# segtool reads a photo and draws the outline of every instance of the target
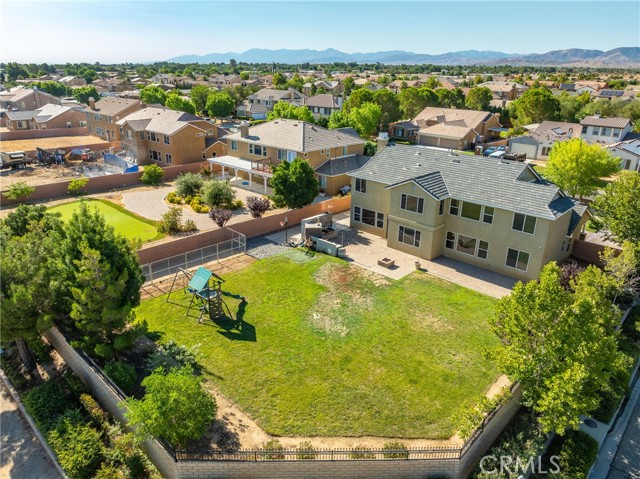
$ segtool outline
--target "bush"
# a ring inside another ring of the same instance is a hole
[[[70,404],[65,397],[63,392],[59,385],[53,381],[49,381],[39,386],[34,388],[26,393],[23,397],[23,402],[40,429],[46,431],[52,427],[57,417],[64,412]]]
[[[114,466],[104,463],[101,467],[95,474],[92,479],[124,479],[127,477],[125,473],[118,468]],[[134,475],[129,477],[135,477]]]
[[[383,453],[383,458],[400,459],[408,459],[409,453],[404,443],[396,441],[392,441],[384,444],[382,449],[387,452]]]
[[[453,419],[457,426],[458,435],[465,440],[471,436],[482,423],[485,417],[493,410],[500,405],[505,403],[511,396],[509,388],[504,388],[499,394],[490,399],[483,395],[478,397],[469,404],[465,405],[463,409],[454,414]]]
[[[578,430],[569,430],[549,452],[549,456],[558,455],[558,464],[560,471],[555,477],[559,479],[586,479],[589,471],[598,454],[599,447],[597,441],[587,434]]]
[[[350,459],[358,460],[367,459],[374,459],[376,455],[372,453],[370,448],[365,446],[356,446],[357,450],[353,451],[349,454]]]
[[[205,166],[201,166],[200,172],[198,173],[204,177],[209,178],[212,174],[212,173],[211,169]]]
[[[70,181],[68,185],[68,194],[74,196],[78,196],[86,194],[86,192],[84,189],[88,182],[88,178],[78,178]]]
[[[145,166],[142,174],[140,178],[140,181],[148,185],[158,185],[161,181],[164,176],[164,169],[156,164],[151,164]]]
[[[119,388],[123,390],[126,394],[130,394],[136,384],[137,376],[135,368],[120,361],[112,362],[105,365],[104,370],[108,377],[114,381]]]
[[[176,192],[171,192],[167,195],[166,199],[169,203],[174,204],[182,204],[184,200],[185,199],[181,196],[177,195]]]
[[[29,186],[26,182],[22,181],[14,183],[10,186],[7,192],[3,193],[3,196],[10,200],[14,200],[25,199],[29,197],[35,190],[36,188]]]
[[[70,477],[74,478],[85,479],[91,478],[102,461],[103,457],[103,446],[100,435],[95,429],[77,422],[69,417],[62,417],[55,429],[49,433],[47,440],[54,451],[60,464]]]
[[[211,208],[219,208],[222,206],[231,206],[235,198],[235,193],[233,189],[227,181],[211,180],[206,182],[202,188],[201,195],[201,201]]]
[[[260,218],[265,212],[269,210],[271,206],[271,201],[267,198],[262,198],[255,196],[251,196],[247,198],[247,207],[251,214],[252,218]]]
[[[199,213],[208,213],[210,210],[208,206],[202,204],[201,198],[196,196],[191,200],[190,205],[194,212]]]
[[[143,380],[142,384],[147,392],[142,400],[129,399],[128,404],[130,410],[126,415],[132,426],[141,437],[162,437],[175,446],[183,448],[192,440],[196,440],[201,438],[215,417],[216,411],[216,403],[213,397],[202,387],[203,378],[199,376],[194,376],[192,368],[187,367],[178,369],[173,369],[166,373],[161,369],[155,371]]]
[[[284,459],[283,448],[282,444],[276,439],[272,439],[262,444],[262,450],[269,453],[265,456],[271,460],[279,460]]]
[[[244,207],[244,202],[243,204],[242,200],[238,199],[233,201],[228,205],[230,210],[231,209],[234,210],[239,209]]]
[[[199,344],[188,348],[183,345],[178,344],[174,340],[170,340],[165,343],[160,344],[154,352],[149,357],[146,362],[146,369],[150,371],[154,371],[161,367],[164,371],[168,371],[173,367],[183,367],[188,366],[195,370],[199,369],[197,358],[199,351]]]
[[[202,176],[196,173],[186,173],[179,175],[176,179],[176,193],[180,196],[193,196],[198,194],[204,183]]]
[[[316,458],[315,449],[312,445],[310,441],[306,441],[299,444],[297,448],[298,452],[296,456],[298,460],[315,460]]]
[[[95,423],[96,425],[101,426],[107,424],[108,416],[106,412],[101,408],[93,397],[88,394],[82,394],[80,397],[80,402],[89,415]]]
[[[174,234],[178,232],[182,231],[182,219],[183,211],[178,207],[170,207],[168,211],[164,214],[163,214],[158,226],[158,232],[165,234]]]
[[[233,216],[233,211],[226,209],[215,208],[210,210],[209,216],[219,227],[223,227]]]

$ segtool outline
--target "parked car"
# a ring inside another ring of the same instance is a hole
[[[490,155],[496,151],[496,148],[494,147],[489,147],[483,151],[483,155],[485,156],[489,156]]]

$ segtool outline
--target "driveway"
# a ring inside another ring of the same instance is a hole
[[[33,432],[18,410],[17,406],[9,394],[3,382],[0,380],[0,422],[1,426],[0,443],[0,477],[15,479],[62,479],[61,475],[51,462],[40,442],[36,438]]]
[[[338,236],[332,241],[345,247],[346,255],[345,259],[371,271],[395,279],[400,279],[415,270],[415,263],[418,259],[421,264],[421,269],[433,275],[459,285],[496,298],[500,298],[510,293],[516,281],[515,279],[471,265],[445,257],[439,257],[432,261],[426,260],[398,250],[388,247],[384,238],[350,228],[349,211],[334,215],[334,229],[338,232]],[[285,231],[266,236],[269,240],[281,244],[285,244]],[[288,229],[287,240],[300,240],[300,226]],[[385,257],[393,259],[395,263],[394,267],[388,268],[378,265],[378,260]]]
[[[607,479],[640,479],[640,401],[637,401],[633,410],[626,430],[622,438],[617,451],[610,467]]]

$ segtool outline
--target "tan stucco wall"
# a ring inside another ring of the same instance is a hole
[[[168,166],[165,155],[168,154],[172,155],[172,165],[178,165],[203,161],[203,154],[205,146],[205,138],[196,136],[203,131],[191,125],[186,126],[171,136],[169,145],[164,143],[164,135],[159,135],[159,141],[153,141],[146,139],[143,141],[139,139],[140,132],[133,131],[131,140],[126,138],[126,131],[131,128],[126,124],[123,128],[122,148],[126,151],[127,148],[132,148],[136,150],[137,154],[138,164],[142,165],[146,164],[155,163],[161,166]],[[149,159],[149,150],[154,150],[160,152],[161,156],[161,161],[157,161]]]

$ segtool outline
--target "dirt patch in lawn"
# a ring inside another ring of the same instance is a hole
[[[372,290],[390,283],[387,279],[379,275],[355,266],[335,263],[326,263],[314,273],[315,281],[329,290],[321,294],[309,314],[309,322],[318,329],[328,334],[343,337],[347,335],[354,325],[354,323],[361,312],[372,309],[373,297]]]

